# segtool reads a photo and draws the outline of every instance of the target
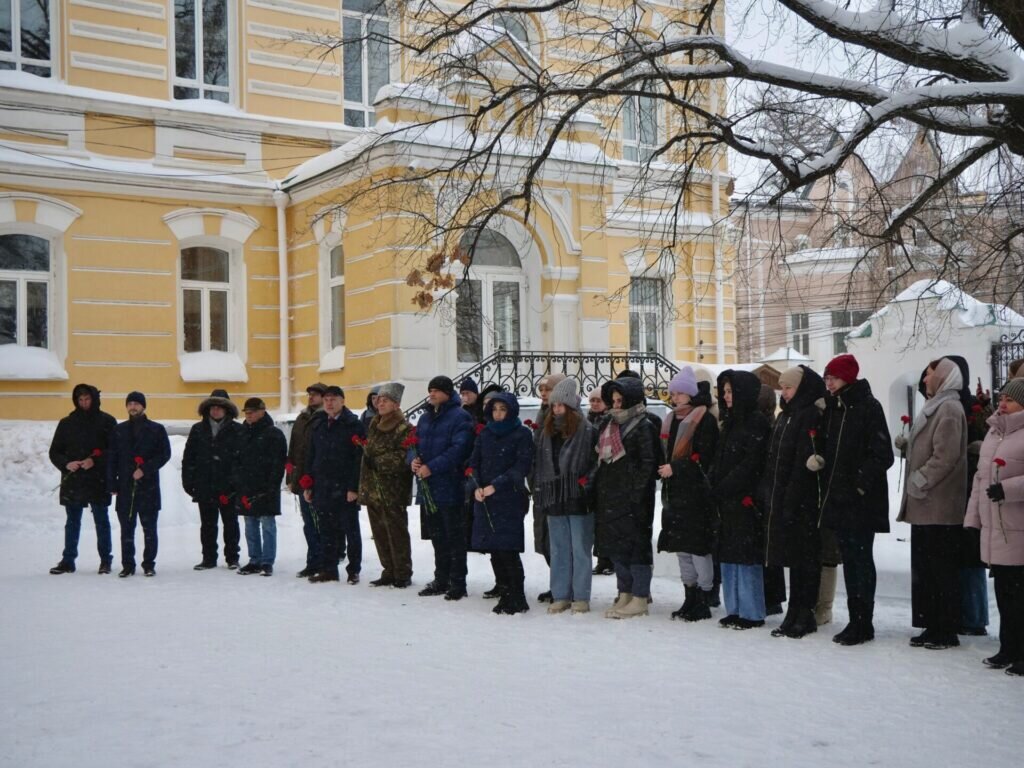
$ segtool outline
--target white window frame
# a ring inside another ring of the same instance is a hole
[[[622,156],[625,161],[641,164],[649,161],[659,147],[658,138],[661,132],[661,113],[659,100],[652,97],[631,96],[627,98],[623,104],[622,125]],[[641,101],[651,101],[654,113],[654,125],[655,131],[654,144],[646,143],[641,141],[641,116],[643,112],[641,105]],[[627,113],[632,116],[636,130],[635,135],[629,136],[627,129]],[[627,157],[630,149],[636,154],[635,158]]]
[[[655,304],[629,304],[629,313],[627,330],[629,351],[639,354],[664,354],[665,344],[665,315],[664,311],[666,282],[660,275],[636,275],[630,277],[630,285],[628,289],[631,295],[633,281],[640,280],[650,280],[658,283],[658,298]],[[638,325],[638,338],[641,344],[647,337],[647,324],[646,317],[653,310],[655,314],[655,334],[656,350],[640,349],[634,349],[632,342],[632,330],[634,323],[634,314]]]
[[[21,229],[0,230],[0,235],[22,235],[36,237],[47,242],[49,250],[49,268],[45,271],[21,270],[0,270],[0,282],[16,282],[16,293],[15,346],[28,347],[27,338],[27,284],[31,282],[47,284],[46,346],[34,348],[53,351],[55,344],[55,322],[56,315],[55,304],[57,279],[55,238],[39,232]],[[0,345],[1,350],[7,345]]]
[[[202,15],[203,4],[208,0],[194,0],[197,10],[194,27],[194,52],[196,77],[192,79],[178,77],[176,60],[177,32],[174,21],[174,0],[169,0],[172,44],[168,46],[170,55],[170,72],[174,74],[171,80],[170,95],[172,100],[181,101],[217,101],[221,103],[233,104],[237,77],[237,70],[234,53],[237,48],[235,39],[236,21],[235,3],[230,0],[225,0],[228,47],[227,54],[228,87],[204,84],[203,52],[203,32]],[[199,95],[193,98],[179,99],[173,94],[176,87],[195,89]],[[225,93],[227,97],[226,101],[207,98],[206,93]]]
[[[832,328],[833,355],[842,354],[846,352],[845,339],[848,333],[861,325],[872,314],[872,310],[832,310],[830,316]],[[853,314],[858,312],[865,313],[865,319],[860,322],[854,322]],[[836,324],[835,322],[837,313],[845,314],[846,323]],[[838,349],[838,342],[842,342],[842,349]]]
[[[222,352],[237,355],[244,364],[246,345],[245,298],[245,273],[241,248],[237,243],[216,237],[201,237],[179,241],[176,261],[177,303],[177,346],[179,356],[215,351],[210,349],[209,294],[210,290],[227,290],[227,349]],[[208,247],[228,252],[229,278],[228,283],[187,280],[182,278],[182,251],[194,247]],[[184,290],[202,290],[201,318],[202,328],[202,350],[185,351],[184,306]]]
[[[48,36],[49,40],[50,58],[46,60],[31,59],[22,55],[21,14],[21,0],[8,0],[11,4],[11,22],[12,52],[0,52],[0,61],[14,64],[14,71],[24,71],[25,66],[45,68],[49,70],[48,78],[53,79],[56,75],[56,66],[54,54],[54,30],[59,28],[56,17],[57,5],[53,0],[48,0],[48,12],[50,27]]]
[[[347,340],[347,322],[345,280],[346,270],[344,248],[340,242],[327,250],[325,269],[327,278],[328,301],[326,302],[329,314],[329,326],[328,331],[331,349],[345,348]],[[334,290],[337,286],[342,288],[342,316],[341,343],[335,343],[335,330],[334,323],[336,315],[334,300]],[[334,249],[341,249],[342,266],[341,275],[332,277],[331,266]]]
[[[345,38],[344,31],[345,19],[359,20],[360,26],[361,60],[360,68],[362,99],[358,102],[345,99],[344,47],[342,55],[342,123],[350,128],[371,128],[375,123],[375,113],[373,102],[377,94],[369,92],[369,52],[370,48],[368,26],[371,21],[381,22],[388,27],[388,34],[391,34],[390,17],[347,10],[341,10],[341,38]],[[363,113],[363,126],[353,126],[345,122],[345,110]],[[391,60],[393,47],[389,42],[387,55],[388,83],[392,83]]]
[[[790,347],[805,355],[810,355],[810,333],[811,315],[807,312],[801,313],[790,313],[788,319],[790,334]],[[804,319],[798,322],[798,318]]]

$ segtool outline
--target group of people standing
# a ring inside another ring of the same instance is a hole
[[[316,583],[339,581],[343,561],[349,585],[360,581],[362,543],[358,508],[365,505],[383,571],[370,585],[409,588],[413,578],[407,515],[414,484],[423,535],[434,547],[434,576],[418,593],[454,601],[466,597],[467,552],[489,553],[496,584],[482,596],[497,599],[496,614],[515,614],[530,610],[524,591],[525,518],[532,502],[534,546],[550,566],[550,590],[537,597],[551,614],[589,612],[592,575],[612,570],[619,592],[604,616],[624,620],[649,613],[657,484],[661,480],[662,519],[656,549],[677,554],[685,601],[671,617],[700,622],[724,601],[723,627],[744,630],[759,627],[787,601],[785,569],[789,570],[787,611],[772,635],[800,639],[830,620],[838,564],[843,564],[849,622],[832,640],[851,647],[874,639],[874,536],[889,531],[887,472],[897,458],[884,414],[852,355],[839,355],[819,374],[802,365],[780,375],[781,403],[751,372],[726,370],[713,385],[685,366],[668,383],[671,410],[662,420],[649,412],[641,379],[627,370],[590,392],[585,413],[578,381],[553,372],[538,382],[541,405],[536,421],[521,421],[517,397],[493,385],[480,392],[475,382],[436,377],[428,384],[428,405],[414,427],[400,410],[404,386],[392,382],[372,390],[361,418],[348,409],[340,386],[308,386],[308,401],[287,442],[257,397],[245,401],[243,423],[226,392],[218,389],[202,402],[182,459],[182,486],[199,506],[203,571],[218,565],[218,521],[222,527],[226,565],[242,574],[273,575],[282,479],[298,498],[308,553],[300,576]],[[906,470],[899,519],[911,524],[913,624],[923,630],[910,645],[938,649],[958,646],[957,632],[982,633],[987,622],[986,566],[990,566],[1001,616],[1000,651],[985,664],[1024,674],[1024,378],[1007,382],[995,413],[969,391],[967,365],[961,358],[944,357],[931,362],[920,378],[926,404],[894,440]],[[79,384],[72,393],[76,409],[58,425],[49,456],[62,473],[61,502],[68,509],[64,556],[51,573],[74,572],[82,511],[90,505],[96,521],[101,573],[109,573],[112,556],[106,508],[116,492],[122,544],[122,578],[134,573],[134,516],[144,529],[143,571],[154,576],[160,503],[158,471],[171,455],[165,429],[145,417],[145,396],[133,392],[127,399],[128,420],[119,424],[100,410],[96,388]],[[244,517],[249,562],[241,568],[238,514]]]

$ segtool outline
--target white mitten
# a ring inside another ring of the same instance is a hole
[[[807,469],[813,472],[821,471],[825,466],[826,462],[823,456],[817,454],[813,454],[807,459],[806,463]]]

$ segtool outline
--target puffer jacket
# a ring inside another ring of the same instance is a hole
[[[191,426],[182,457],[182,487],[195,502],[208,503],[217,502],[221,495],[231,496],[231,472],[242,427],[236,420],[239,409],[228,399],[210,396],[199,405],[200,421]],[[209,416],[210,408],[217,404],[225,409],[226,415],[215,437]]]
[[[238,514],[255,517],[281,515],[281,485],[284,475],[287,450],[287,442],[281,430],[275,426],[269,414],[265,415],[254,424],[242,423],[237,455],[232,467],[232,485],[235,495],[235,510]]]
[[[964,524],[965,528],[980,529],[980,557],[987,565],[1024,566],[1024,411],[1011,414],[996,413],[987,420],[989,431],[981,446],[978,469],[975,475]],[[1000,503],[990,500],[986,492],[988,487],[997,482],[1001,483],[1006,499]],[[1005,466],[996,466],[996,459],[1003,461]]]
[[[464,466],[473,448],[474,432],[474,419],[462,408],[458,394],[454,393],[449,400],[436,409],[428,408],[421,416],[416,426],[417,445],[407,453],[407,461],[410,465],[417,455],[431,469],[431,476],[426,480],[433,502],[439,506],[461,506],[465,503],[464,490]],[[417,484],[417,504],[426,504],[422,481]]]
[[[116,423],[114,417],[100,410],[100,391],[87,383],[74,386],[72,398],[75,408],[69,415],[60,420],[50,445],[49,454],[50,462],[62,473],[59,497],[60,504],[66,506],[83,506],[94,504],[106,507],[110,505],[111,497],[108,491],[106,479],[107,452]],[[67,470],[67,464],[73,461],[80,461],[92,458],[94,466],[88,470],[80,469],[73,473]],[[89,411],[78,408],[77,399],[83,393],[90,394],[92,401]]]

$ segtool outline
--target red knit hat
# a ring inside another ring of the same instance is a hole
[[[840,379],[848,384],[856,381],[859,373],[859,365],[854,356],[850,354],[843,354],[836,357],[829,362],[825,368],[825,376],[832,376]]]

